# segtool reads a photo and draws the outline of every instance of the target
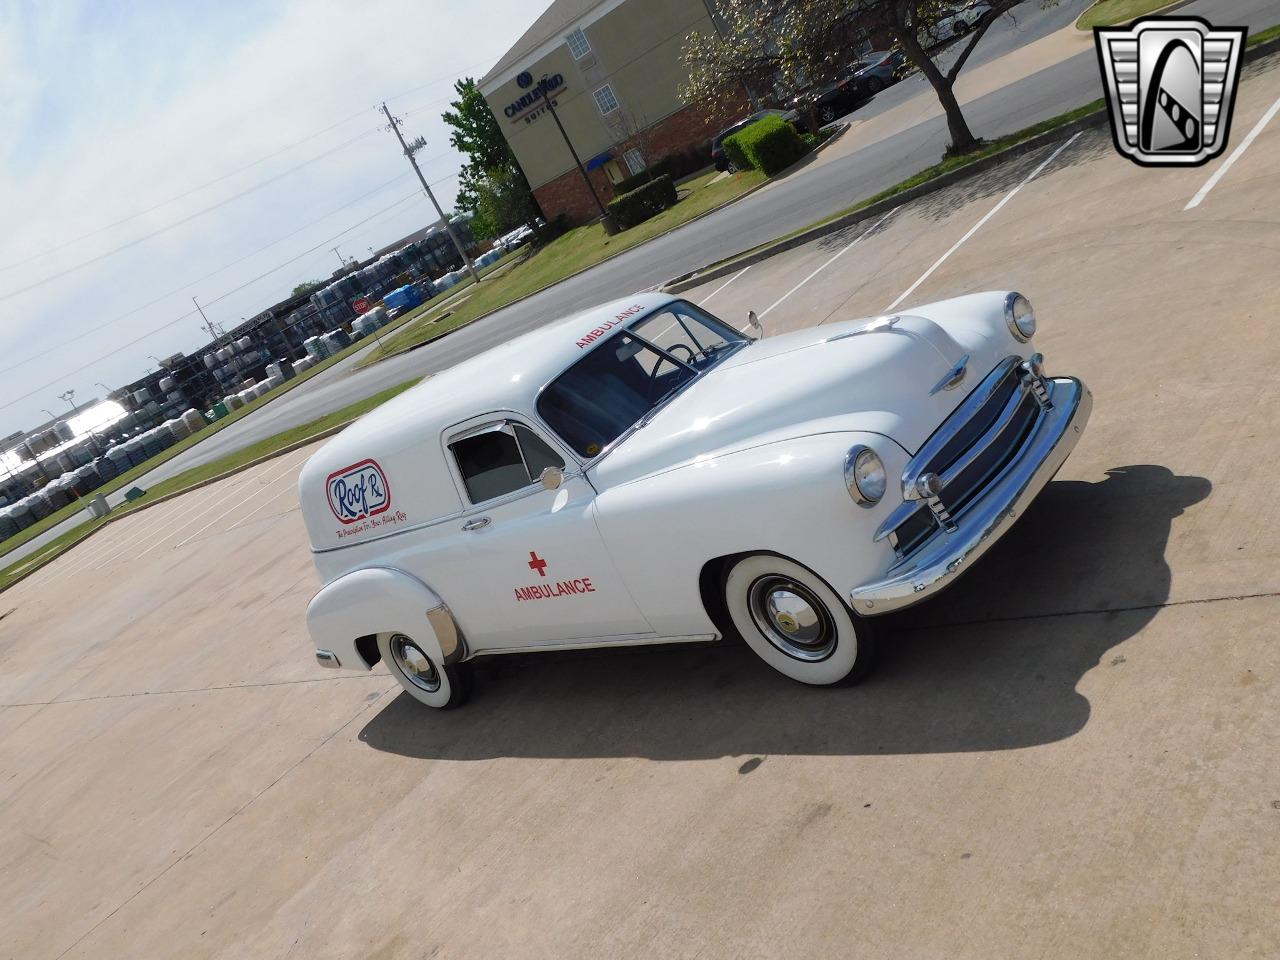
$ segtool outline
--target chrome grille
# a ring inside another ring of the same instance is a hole
[[[1019,357],[1009,357],[996,366],[935,432],[910,461],[902,477],[905,501],[878,530],[876,540],[887,536],[900,556],[908,556],[939,529],[937,514],[940,500],[943,516],[960,523],[964,511],[1016,457],[1043,412],[1033,387],[1039,379],[1029,375]],[[932,509],[917,491],[917,479],[934,473],[942,482]]]

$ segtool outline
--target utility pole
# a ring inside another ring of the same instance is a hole
[[[210,322],[204,312],[196,297],[192,295],[192,300],[200,314],[202,318],[204,327],[210,335],[212,339],[216,339],[225,332],[219,328],[215,328],[215,325]]]
[[[544,74],[539,81],[539,88],[542,94],[542,99],[554,121],[577,167],[601,214],[603,225],[607,233],[614,232],[611,228],[612,221],[597,193],[582,162],[579,157],[562,124],[554,107],[550,91],[548,87],[548,77]]]
[[[405,154],[439,217],[440,223],[444,226],[458,253],[462,258],[473,281],[478,284],[480,279],[472,260],[465,250],[453,228],[433,194],[418,165],[415,154],[425,146],[425,140],[420,137],[411,144],[406,143],[400,129],[400,121],[391,115],[384,101],[381,108],[388,120],[391,131],[395,134]]]
[[[335,254],[339,259],[341,264],[344,269],[348,266],[348,262],[346,260],[342,255],[339,250],[340,249],[336,246],[333,248],[331,248]]]

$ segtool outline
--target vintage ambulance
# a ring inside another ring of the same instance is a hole
[[[822,686],[857,679],[872,662],[874,618],[930,597],[951,582],[995,543],[1059,469],[1077,442],[1091,412],[1091,394],[1076,378],[1048,376],[1030,341],[1037,325],[1031,304],[1019,293],[989,292],[931,304],[893,315],[843,322],[766,338],[753,313],[747,334],[677,296],[644,293],[542,328],[440,373],[372,412],[331,440],[309,460],[299,479],[300,500],[323,587],[308,607],[307,622],[322,666],[367,671],[381,660],[412,697],[431,707],[453,707],[466,699],[473,658],[511,652],[708,641],[736,634],[780,674]]]

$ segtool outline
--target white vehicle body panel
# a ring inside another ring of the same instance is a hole
[[[639,424],[590,458],[577,455],[543,420],[536,406],[541,389],[576,361],[652,311],[678,301],[664,294],[641,294],[553,324],[441,373],[375,410],[326,444],[301,471],[299,494],[323,588],[307,617],[316,644],[348,666],[365,667],[356,639],[396,630],[431,644],[446,610],[463,658],[498,652],[715,638],[722,633],[701,581],[724,557],[774,552],[806,566],[842,596],[879,597],[876,585],[902,567],[895,544],[874,534],[914,496],[897,485],[916,453],[988,373],[1031,357],[1033,347],[1012,336],[1004,315],[1005,293],[995,291],[922,306],[893,318],[851,320],[751,343],[701,373]],[[535,483],[485,503],[471,503],[449,443],[486,419],[518,424],[536,435],[564,461],[564,481],[556,490]],[[891,479],[884,499],[870,506],[854,502],[844,482],[844,456],[859,444],[875,450]],[[1037,475],[1036,485],[1007,483],[1025,501],[1048,480]],[[1065,444],[1039,444],[1064,459],[1075,439]]]

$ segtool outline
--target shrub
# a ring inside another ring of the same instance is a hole
[[[760,170],[768,176],[773,176],[790,166],[809,152],[809,148],[792,125],[776,115],[769,115],[745,128],[725,141],[726,145],[731,141],[737,141],[737,147],[749,162],[749,166]]]
[[[608,209],[619,229],[628,229],[654,216],[677,202],[677,195],[673,180],[669,175],[662,175],[636,189],[618,196],[608,204]]]
[[[753,169],[754,165],[744,150],[741,138],[748,128],[724,139],[721,145],[727,159],[732,166],[739,170],[748,170]]]

